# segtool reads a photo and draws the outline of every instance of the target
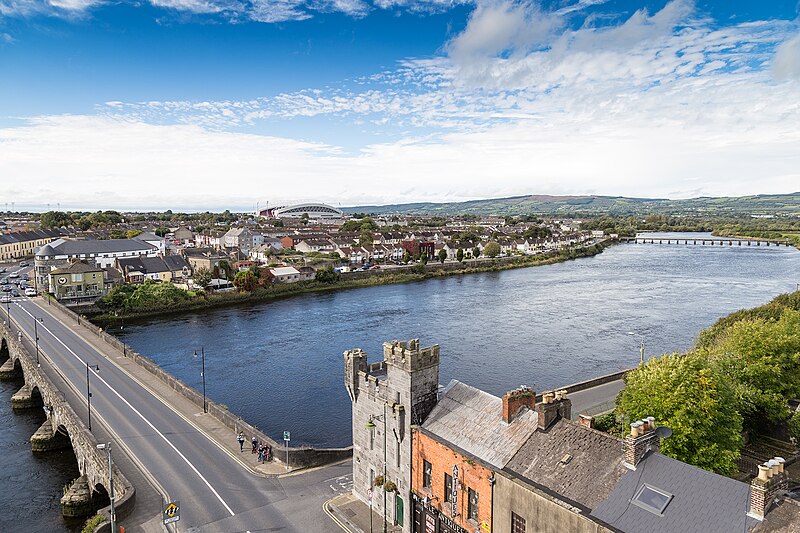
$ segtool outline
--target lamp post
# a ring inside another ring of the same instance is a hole
[[[386,483],[388,482],[387,477],[387,437],[386,406],[386,403],[383,404],[383,415],[371,416],[365,426],[371,431],[375,430],[374,420],[378,420],[383,422],[383,430],[384,442],[383,449],[384,453],[383,470],[383,478],[384,482],[383,487],[383,533],[387,533],[387,498]],[[372,484],[372,480],[370,480],[370,484]]]
[[[86,365],[86,376],[87,398],[88,425],[88,429],[90,432],[92,428],[91,423],[91,400],[92,394],[90,390],[90,384],[89,377],[90,369],[95,371],[95,373],[99,372],[99,364],[90,365],[87,360]]]
[[[38,318],[34,316],[34,337],[36,349],[36,359],[37,367],[40,367],[40,353],[38,341],[39,341],[38,330],[38,323],[41,322],[43,323],[43,318]]]
[[[204,413],[207,413],[206,385],[205,376],[205,365],[204,348],[202,345],[200,350],[201,360],[201,373],[203,388],[203,409]],[[196,349],[194,352],[194,356],[197,357],[198,353]]]
[[[644,365],[645,344],[644,335],[641,335],[640,356],[640,364]],[[638,334],[634,332],[633,332],[628,332],[628,335],[632,335],[633,336]]]
[[[108,462],[110,501],[110,509],[111,533],[116,533],[115,497],[114,488],[112,468],[111,447],[111,443],[110,442],[103,444],[98,444],[96,448],[107,451]]]

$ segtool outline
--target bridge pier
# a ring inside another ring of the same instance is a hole
[[[65,491],[60,501],[61,510],[64,517],[75,518],[85,517],[93,514],[94,508],[91,497],[92,493],[86,475],[82,475],[73,482]]]
[[[16,363],[16,361],[10,358],[0,367],[0,380],[5,381],[9,381],[17,379],[23,377],[23,372],[20,364]]]
[[[30,440],[31,444],[31,448],[33,452],[48,452],[71,448],[71,442],[68,435],[58,431],[54,431],[51,418],[48,418],[32,436]]]
[[[21,409],[27,409],[39,407],[42,407],[43,404],[41,395],[38,390],[34,393],[29,385],[25,383],[11,398],[12,408],[16,410]]]

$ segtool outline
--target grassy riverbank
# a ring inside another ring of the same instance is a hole
[[[497,271],[545,265],[600,254],[610,241],[605,243],[533,256],[523,256],[488,260],[466,261],[456,268],[450,263],[443,264],[437,263],[419,264],[406,269],[390,269],[349,276],[345,274],[332,283],[309,281],[290,284],[274,284],[248,292],[223,293],[219,294],[191,293],[163,284],[159,285],[159,294],[148,294],[146,298],[136,296],[127,298],[104,298],[100,304],[102,311],[91,318],[94,323],[102,326],[119,323],[123,319],[140,318],[158,315],[184,312],[238,304],[262,302],[301,294],[334,291],[391,284],[415,282],[440,277]]]

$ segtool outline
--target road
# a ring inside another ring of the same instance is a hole
[[[280,531],[301,533],[335,531],[340,530],[322,509],[322,503],[346,486],[352,470],[349,462],[283,478],[257,476],[200,431],[183,416],[176,413],[114,363],[86,342],[68,326],[60,322],[35,300],[16,297],[9,307],[12,321],[33,341],[35,320],[39,338],[40,359],[43,369],[49,373],[56,367],[76,397],[85,403],[72,406],[80,417],[86,416],[87,365],[91,395],[92,425],[100,424],[113,435],[114,448],[124,450],[166,498],[181,501],[181,519],[176,530],[190,532],[233,532]]]

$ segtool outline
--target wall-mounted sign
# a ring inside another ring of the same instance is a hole
[[[455,517],[458,513],[458,486],[459,480],[458,476],[459,472],[458,469],[458,465],[454,465],[452,472],[451,497],[452,507],[452,516]]]

